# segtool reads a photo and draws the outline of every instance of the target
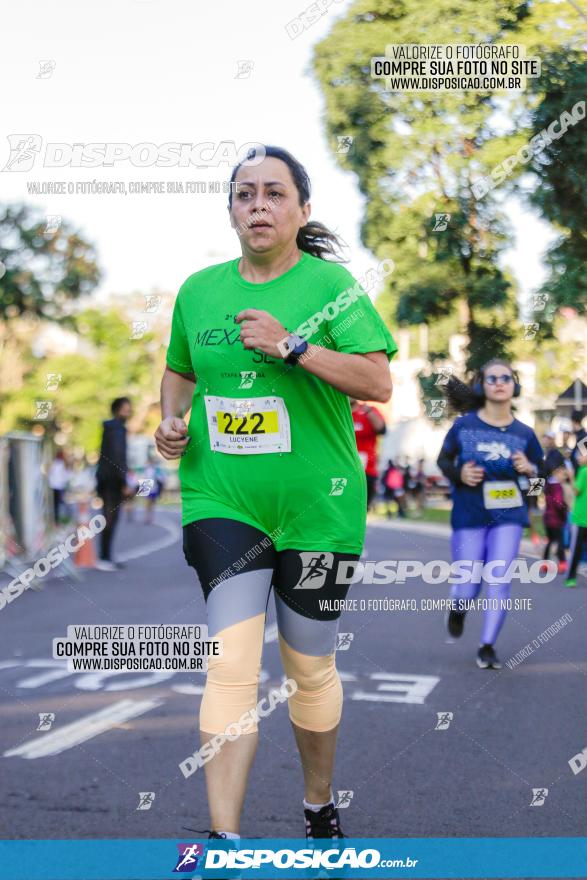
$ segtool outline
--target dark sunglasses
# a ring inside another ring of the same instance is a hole
[[[513,381],[513,376],[510,374],[504,374],[500,376],[490,374],[485,377],[485,382],[489,385],[495,385],[498,381],[504,384],[507,384]]]

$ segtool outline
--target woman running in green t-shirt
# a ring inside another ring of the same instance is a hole
[[[306,832],[309,838],[342,836],[331,787],[337,733],[342,707],[342,688],[335,664],[335,645],[340,612],[333,607],[346,596],[351,572],[363,550],[366,516],[366,481],[356,447],[349,398],[387,402],[392,390],[388,361],[398,348],[362,287],[335,261],[337,236],[310,218],[310,184],[305,168],[283,149],[266,146],[264,155],[253,152],[232,171],[229,219],[240,238],[242,257],[191,274],[178,292],[161,392],[162,421],[155,434],[158,450],[167,459],[180,458],[185,557],[197,572],[206,600],[209,635],[222,641],[222,657],[210,659],[200,714],[201,743],[205,745],[247,716],[244,732],[215,751],[209,744],[205,769],[213,837],[238,838],[242,805],[258,739],[255,712],[266,612],[270,591],[274,587],[281,659],[289,682],[288,708],[304,772]],[[191,408],[189,426],[183,419]]]

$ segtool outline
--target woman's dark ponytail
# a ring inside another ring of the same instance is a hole
[[[301,250],[321,259],[329,259],[342,262],[340,252],[342,245],[338,237],[325,226],[317,221],[312,221],[300,228],[296,240],[297,245]]]
[[[477,371],[470,383],[466,384],[454,376],[450,377],[444,388],[444,393],[448,401],[450,410],[459,413],[467,413],[482,407],[486,399],[483,390],[483,383],[485,371],[490,367],[500,365],[510,370],[515,382],[519,381],[517,375],[509,363],[505,360],[496,358],[488,361]]]
[[[329,259],[340,262],[344,261],[341,254],[344,244],[337,235],[320,222],[312,221],[299,229],[296,241],[297,246],[303,251],[323,260]],[[267,145],[263,147],[265,156],[279,159],[289,166],[299,197],[299,203],[301,207],[310,200],[311,184],[306,168],[285,149],[275,146]],[[235,181],[236,175],[243,162],[239,162],[233,169],[230,180],[231,184]],[[245,161],[254,159],[257,154],[257,149],[253,147],[247,154]],[[229,207],[232,207],[233,188],[231,185],[229,195]]]
[[[451,411],[463,414],[478,409],[483,405],[485,398],[483,393],[479,394],[474,388],[477,382],[467,384],[455,377],[451,376],[443,389]]]

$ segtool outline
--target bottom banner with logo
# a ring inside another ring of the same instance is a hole
[[[4,880],[158,880],[180,876],[205,879],[248,878],[318,878],[322,877],[379,878],[587,878],[587,837],[575,838],[382,838],[309,841],[285,838],[226,840],[182,839],[36,840],[0,841],[0,877]]]

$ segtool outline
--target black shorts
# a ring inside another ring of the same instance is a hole
[[[340,618],[341,610],[328,610],[331,601],[324,604],[324,600],[344,599],[348,592],[352,575],[360,556],[354,554],[319,551],[303,551],[292,549],[277,551],[267,534],[248,524],[226,518],[205,518],[185,525],[183,529],[183,549],[187,563],[196,570],[206,602],[215,587],[240,574],[262,570],[271,570],[271,583],[276,593],[290,609],[303,616],[317,620],[334,620]]]

